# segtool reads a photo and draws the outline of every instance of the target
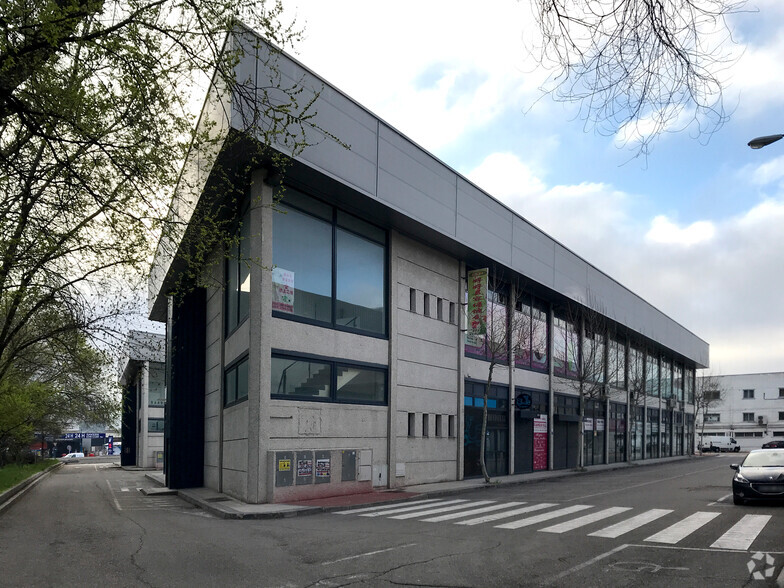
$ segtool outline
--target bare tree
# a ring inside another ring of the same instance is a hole
[[[491,481],[487,468],[485,453],[488,415],[488,404],[495,368],[499,365],[510,365],[516,356],[523,353],[525,348],[530,348],[530,342],[539,336],[538,330],[542,328],[537,321],[532,321],[531,308],[527,313],[523,311],[524,288],[522,283],[518,282],[513,283],[505,282],[500,271],[494,268],[488,272],[484,333],[470,341],[475,353],[484,357],[488,362],[488,373],[484,388],[481,432],[480,436],[479,459],[482,475],[487,483]]]
[[[554,361],[564,363],[565,384],[576,392],[579,398],[579,412],[580,434],[578,438],[578,468],[582,469],[584,465],[585,438],[584,433],[586,404],[591,400],[605,400],[607,396],[606,370],[607,364],[606,354],[609,331],[611,324],[603,310],[603,303],[589,293],[587,306],[576,303],[567,303],[565,311],[565,319],[560,319],[565,330],[565,345],[555,350],[555,353],[562,353],[562,357],[554,356]]]
[[[624,141],[633,142],[639,155],[648,154],[651,141],[663,132],[685,128],[694,122],[699,135],[709,136],[728,119],[722,102],[723,70],[735,61],[727,16],[740,11],[746,0],[661,0],[654,2],[638,0],[533,0],[532,9],[542,36],[542,45],[536,49],[540,63],[551,65],[555,69],[547,88],[557,99],[578,103],[587,125],[604,134],[620,134]]]
[[[719,379],[716,375],[708,374],[697,378],[697,383],[695,391],[695,418],[699,419],[701,416],[700,435],[700,439],[698,446],[701,455],[703,451],[705,426],[706,422],[707,411],[721,403],[724,395]]]

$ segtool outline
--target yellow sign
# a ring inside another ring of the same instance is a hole
[[[291,460],[289,459],[281,459],[278,463],[278,471],[290,471],[291,469]]]

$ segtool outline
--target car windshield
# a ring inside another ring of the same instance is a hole
[[[757,453],[751,453],[747,456],[742,465],[745,467],[784,467],[784,451],[762,451]]]

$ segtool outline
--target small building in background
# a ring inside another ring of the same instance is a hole
[[[122,416],[122,440],[121,465],[145,468],[161,468],[164,448],[164,418],[166,397],[165,388],[165,335],[139,331],[130,331],[126,343],[125,356],[120,365],[120,383],[123,389]]]
[[[710,377],[716,385],[714,390],[706,389],[706,393],[711,393],[718,399],[711,402],[703,414],[698,415],[698,433],[704,425],[704,436],[718,436],[725,435],[735,438],[743,450],[760,448],[764,443],[775,440],[784,440],[784,372],[770,372],[714,376],[703,376],[698,379]],[[702,390],[702,381],[697,387]]]

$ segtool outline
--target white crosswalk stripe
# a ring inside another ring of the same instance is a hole
[[[383,511],[385,510],[399,508],[401,507],[401,503],[394,503],[385,505],[368,507],[334,512],[333,514],[342,515],[351,515],[369,512]],[[437,499],[424,499],[426,500],[413,501],[403,503],[407,506],[427,504],[437,502],[441,502]]]
[[[433,523],[446,521],[469,516],[506,509],[510,507],[526,504],[525,502],[506,502],[508,503],[495,504],[466,511],[462,511],[434,517],[423,519],[422,522],[429,522]]]
[[[456,504],[458,505],[443,506],[419,512],[409,513],[390,517],[390,518],[403,520],[422,516],[426,516],[468,508],[472,506],[471,504]],[[473,503],[474,506],[480,506],[493,503],[493,501],[478,501]]]
[[[698,512],[645,539],[646,542],[654,542],[668,544],[676,544],[683,539],[720,515],[720,513],[714,512]]]
[[[468,502],[468,500],[462,499],[437,501],[426,506],[419,505],[415,506],[407,506],[389,510],[378,512],[370,512],[358,515],[364,517],[368,517],[387,516],[391,514],[397,514],[419,510],[423,510],[431,506],[444,506],[452,504]]]
[[[561,523],[539,530],[540,532],[557,533],[561,533],[573,530],[578,528],[616,515],[632,509],[628,507],[613,507],[589,514]]]
[[[553,511],[514,521],[500,525],[495,526],[495,528],[512,529],[517,529],[535,524],[577,512],[587,509],[592,508],[590,505],[572,505],[574,506],[567,507]]]
[[[589,505],[575,505],[565,506],[555,503],[497,502],[492,500],[446,499],[426,499],[410,502],[378,505],[351,510],[338,511],[333,514],[367,517],[384,517],[397,520],[413,520],[430,523],[446,523],[469,526],[508,520],[492,526],[499,529],[515,530],[540,524],[561,517],[561,522],[540,528],[539,532],[561,534],[577,530],[631,511],[631,507],[618,506],[602,508]],[[726,512],[697,511],[663,528],[663,524],[654,525],[660,529],[643,540],[648,543],[676,545],[699,531],[714,520],[724,521],[729,526]],[[744,551],[748,550],[773,517],[769,515],[745,515],[711,544],[711,548]],[[587,536],[614,539],[641,528],[675,512],[671,509],[650,509],[587,534]],[[699,536],[706,537],[713,532],[707,529]],[[578,516],[572,516],[583,511],[590,511]]]
[[[747,550],[771,518],[771,515],[745,515],[742,519],[710,546],[713,548]]]
[[[589,534],[589,536],[593,536],[609,538],[616,538],[666,515],[674,511],[668,509],[652,509],[641,514],[611,526]]]
[[[517,515],[540,510],[556,506],[556,503],[541,503],[515,509],[488,515],[474,519],[463,521],[455,523],[461,525],[475,525],[511,517]]]

